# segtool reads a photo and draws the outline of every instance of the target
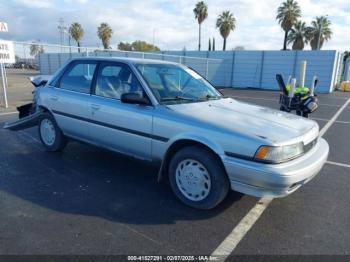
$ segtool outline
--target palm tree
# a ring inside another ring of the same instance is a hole
[[[216,27],[219,28],[220,33],[224,40],[223,45],[223,51],[227,50],[226,49],[226,40],[229,35],[231,30],[233,31],[235,30],[236,20],[233,14],[229,11],[224,11],[218,18],[216,23]]]
[[[285,32],[283,48],[283,50],[287,50],[287,39],[289,31],[291,30],[293,26],[298,20],[301,16],[301,10],[299,4],[294,0],[286,0],[288,1],[282,3],[280,7],[278,8],[277,13],[276,19],[277,19],[282,28]]]
[[[98,28],[98,36],[102,41],[102,43],[104,47],[104,49],[109,49],[110,41],[110,40],[112,37],[113,31],[110,26],[106,23],[101,23],[99,27]]]
[[[72,23],[69,29],[69,32],[71,36],[77,43],[78,49],[79,54],[80,52],[80,48],[81,44],[80,42],[84,35],[84,30],[80,24],[76,22],[74,23]]]
[[[319,16],[321,17],[316,17],[316,19],[311,22],[310,33],[310,43],[312,50],[314,50],[321,49],[325,41],[326,41],[330,40],[333,33],[331,29],[330,28],[331,23],[327,16]],[[318,48],[318,43],[319,43],[319,47]]]
[[[201,46],[201,25],[203,21],[207,18],[208,14],[208,8],[206,4],[202,1],[201,1],[199,2],[198,2],[193,10],[194,14],[195,14],[195,18],[197,19],[199,27],[199,36],[198,49],[200,52]]]
[[[310,28],[306,26],[305,22],[299,21],[291,28],[290,33],[289,32],[287,39],[288,44],[293,43],[292,48],[294,50],[303,50],[305,45],[306,44],[307,44],[310,39],[310,33],[309,35],[310,29]]]
[[[40,54],[44,53],[44,49],[43,46],[36,43],[34,43],[30,45],[30,55],[35,57]],[[40,43],[40,40],[39,41]]]

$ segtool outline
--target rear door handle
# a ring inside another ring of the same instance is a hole
[[[96,111],[100,109],[100,105],[95,104],[91,104],[91,108],[95,111]]]
[[[57,101],[58,100],[58,96],[54,96],[54,95],[50,97],[52,99],[50,100]]]

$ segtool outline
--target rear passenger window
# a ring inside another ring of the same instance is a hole
[[[145,95],[141,86],[139,82],[128,66],[122,64],[110,63],[101,63],[96,81],[96,85],[95,94],[99,96],[107,97],[116,99],[120,99],[122,94],[127,93],[138,93],[141,95]]]
[[[78,92],[83,93],[90,93],[90,89],[94,72],[96,67],[96,63],[92,62],[87,63],[83,62],[77,62],[66,72],[65,72],[60,81],[60,88]]]

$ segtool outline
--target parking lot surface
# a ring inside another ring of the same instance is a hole
[[[0,254],[121,254],[125,255],[136,254],[212,254],[240,223],[260,199],[230,191],[226,200],[213,210],[205,211],[192,209],[181,204],[172,193],[166,182],[156,183],[157,167],[143,162],[85,144],[71,142],[62,153],[46,153],[38,140],[36,128],[15,132],[0,129]],[[288,197],[272,200],[256,222],[252,224],[231,254],[274,254],[285,255],[314,254],[335,254],[339,255],[350,254],[350,150],[350,106],[343,107],[350,97],[349,93],[336,92],[332,94],[319,94],[320,108],[311,117],[318,122],[320,128],[327,127],[324,137],[330,144],[329,162],[312,181]],[[278,92],[251,90],[226,89],[222,91],[227,95],[246,102],[278,109]],[[0,125],[9,120],[17,118],[16,114],[0,115]],[[341,113],[335,120],[334,117],[341,108]]]

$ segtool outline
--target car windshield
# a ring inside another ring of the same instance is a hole
[[[222,95],[209,83],[202,77],[194,71],[184,66],[169,64],[141,63],[135,65],[160,103],[168,104],[185,103],[197,102],[222,98]]]

